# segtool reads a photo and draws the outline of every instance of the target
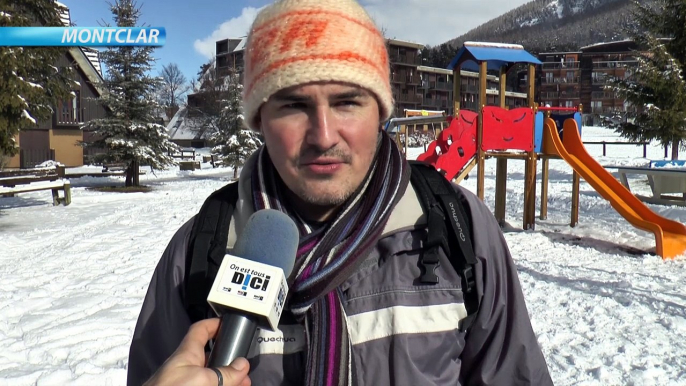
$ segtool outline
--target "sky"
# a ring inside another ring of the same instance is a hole
[[[189,80],[195,77],[201,65],[212,58],[217,40],[245,36],[249,27],[260,8],[268,4],[272,0],[137,0],[142,12],[139,25],[165,27],[167,35],[166,44],[153,53],[156,60],[155,75],[165,65],[175,62]],[[430,45],[438,45],[458,36],[481,24],[529,1],[523,0],[359,0],[380,28],[384,28],[388,37]],[[59,0],[70,8],[72,20],[77,26],[88,27],[100,26],[104,22],[112,24],[112,16],[107,0]]]

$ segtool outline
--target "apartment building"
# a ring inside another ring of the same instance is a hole
[[[396,107],[395,112],[396,116],[402,116],[405,109],[411,110],[418,109],[423,103],[424,96],[420,88],[421,84],[421,76],[418,68],[422,63],[420,51],[425,45],[411,42],[393,39],[387,39],[387,46],[391,68],[391,85],[396,103]]]
[[[611,115],[617,113],[636,112],[635,108],[611,91],[606,89],[607,85],[616,79],[625,79],[630,76],[638,65],[636,54],[639,48],[636,43],[629,41],[620,41],[593,45],[582,48],[583,53],[582,60],[583,74],[581,83],[582,91],[582,103],[589,108],[585,110],[594,115]]]
[[[578,106],[581,102],[581,69],[580,62],[581,52],[561,52],[559,53],[548,53],[542,54],[538,57],[543,63],[540,67],[540,82],[537,87],[538,91],[538,99],[542,105],[548,105],[558,107],[569,107]]]
[[[218,40],[215,45],[216,53],[216,64],[219,76],[224,76],[228,74],[231,69],[236,69],[241,75],[241,82],[242,78],[244,59],[244,53],[247,37],[242,37],[242,38]]]
[[[538,57],[543,63],[539,71],[537,100],[544,105],[548,104],[554,107],[570,107],[582,104],[584,108],[586,123],[591,124],[597,124],[603,116],[625,113],[635,111],[635,107],[631,106],[606,87],[615,79],[624,79],[630,76],[633,70],[637,66],[636,55],[640,48],[633,41],[621,41],[617,42],[602,43],[583,47],[577,52],[542,53]]]

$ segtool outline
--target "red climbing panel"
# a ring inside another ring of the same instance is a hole
[[[533,128],[534,122],[534,116],[532,108],[519,108],[511,110],[506,110],[502,108],[493,106],[488,106],[483,108],[483,135],[482,150],[486,151],[497,150],[511,150],[532,151],[534,146]]]
[[[476,135],[478,114],[474,112],[466,110],[461,110],[457,119],[452,119],[448,128],[442,131],[438,139],[429,145],[426,152],[416,159],[430,164],[443,173],[447,179],[452,180],[462,169],[476,154]],[[440,149],[440,155],[436,152],[436,148]]]

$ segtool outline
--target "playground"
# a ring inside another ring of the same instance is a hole
[[[672,165],[669,171],[659,168],[603,166],[589,154],[582,140],[582,106],[566,108],[538,106],[535,101],[535,66],[541,62],[524,50],[523,46],[466,42],[448,67],[454,71],[454,95],[460,95],[460,69],[478,69],[480,76],[479,101],[486,101],[486,77],[489,71],[500,73],[500,106],[488,106],[480,103],[480,111],[461,110],[459,101],[454,101],[456,115],[444,117],[448,128],[436,131],[436,138],[417,159],[432,165],[448,179],[459,184],[476,168],[476,194],[481,199],[485,199],[485,160],[496,159],[494,210],[495,218],[505,227],[505,206],[515,204],[507,200],[508,162],[524,162],[524,173],[522,230],[535,230],[537,211],[539,219],[546,220],[548,208],[549,163],[551,159],[563,159],[573,170],[569,227],[577,226],[579,219],[579,185],[581,177],[627,221],[636,228],[654,234],[654,247],[649,250],[667,260],[686,254],[686,227],[683,223],[661,216],[645,204],[650,203],[683,205],[686,194],[686,170],[674,170],[683,164]],[[526,64],[528,68],[528,107],[507,109],[505,103],[507,73],[517,64]],[[638,196],[631,192],[626,173],[647,175],[653,192],[651,196]],[[422,119],[434,124],[441,116],[429,116],[399,119],[395,126],[421,123]],[[537,190],[539,163],[541,172],[540,191]],[[618,169],[619,179],[613,175],[610,169]]]

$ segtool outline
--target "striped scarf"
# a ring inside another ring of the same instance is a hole
[[[285,191],[285,186],[275,169],[264,146],[260,149],[252,177],[252,185],[255,210],[276,209],[289,214],[300,230],[300,240],[294,268],[289,281],[290,295],[289,305],[291,313],[305,326],[308,349],[308,357],[305,377],[307,386],[345,386],[353,384],[351,345],[347,328],[347,319],[339,287],[359,266],[366,258],[378,240],[391,212],[408,186],[410,169],[393,140],[382,130],[375,160],[360,187],[342,206],[337,215],[324,226],[314,230],[296,213],[285,205],[286,201],[281,192]]]

